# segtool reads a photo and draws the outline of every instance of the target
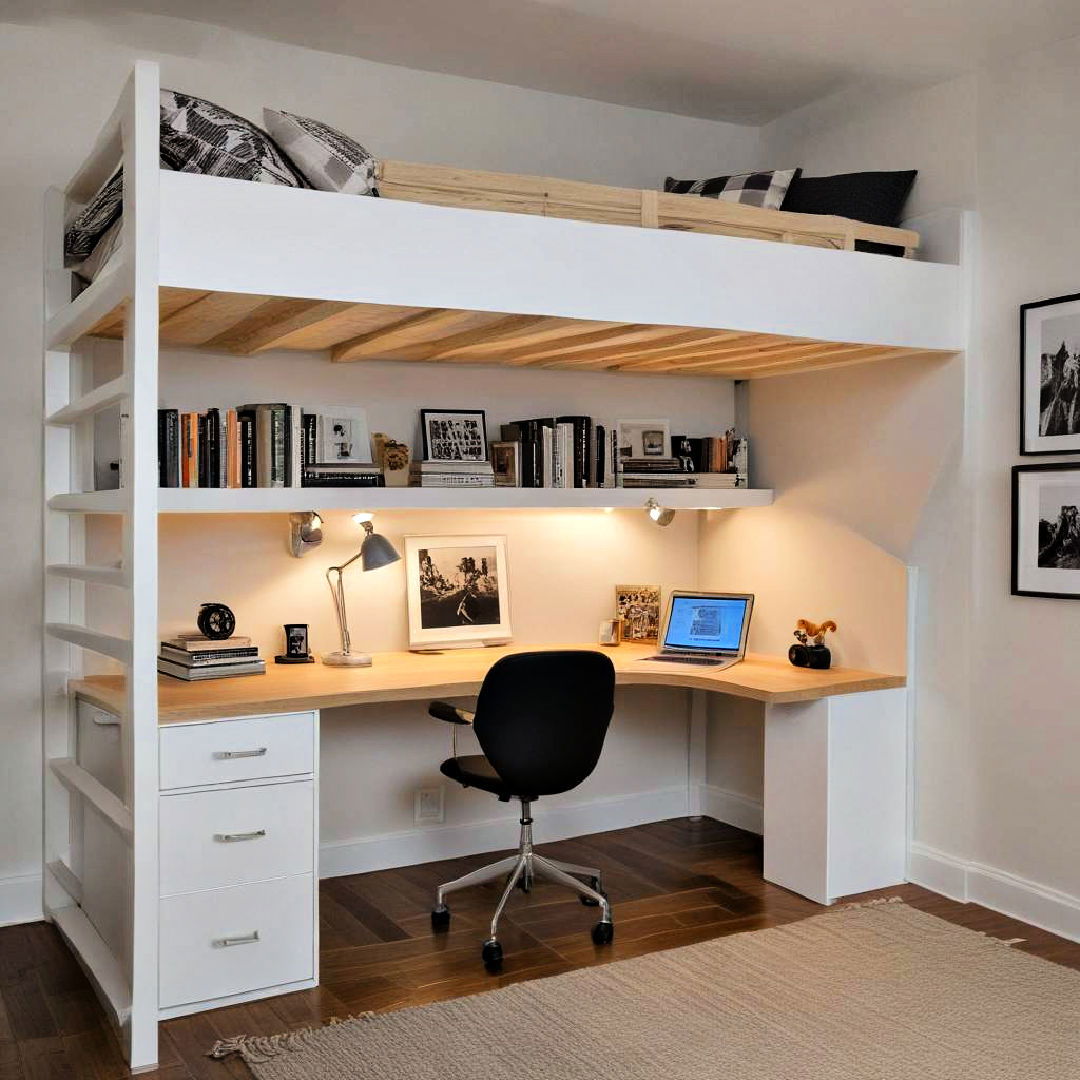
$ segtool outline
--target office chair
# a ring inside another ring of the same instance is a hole
[[[436,931],[448,928],[451,912],[444,899],[448,893],[509,875],[497,905],[481,952],[485,967],[493,973],[501,969],[503,954],[497,935],[499,919],[515,887],[530,891],[535,876],[542,877],[576,891],[584,905],[601,907],[601,919],[592,929],[593,942],[601,946],[614,940],[611,907],[603,890],[600,870],[556,861],[537,854],[533,849],[531,805],[538,797],[562,793],[576,787],[590,775],[597,764],[614,707],[615,670],[609,658],[599,652],[549,650],[501,657],[489,670],[480,689],[475,714],[438,700],[429,706],[429,715],[455,725],[471,725],[484,754],[458,756],[454,726],[452,756],[441,764],[441,773],[465,787],[473,787],[495,794],[501,802],[519,799],[521,807],[518,853],[438,887],[431,922]]]

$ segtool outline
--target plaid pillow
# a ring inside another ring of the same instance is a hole
[[[669,193],[692,194],[770,209],[779,209],[793,180],[801,173],[801,168],[786,170],[778,170],[739,174],[699,180],[679,180],[669,176],[664,183],[664,191]]]
[[[280,112],[266,108],[263,114],[266,128],[304,174],[311,186],[319,190],[361,195],[378,195],[375,177],[375,159],[364,147],[339,131],[319,121],[285,112]]]

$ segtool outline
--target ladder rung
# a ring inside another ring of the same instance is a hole
[[[131,663],[131,641],[76,625],[63,623],[45,623],[45,632],[54,637],[126,663]]]
[[[47,863],[46,867],[56,882],[71,899],[77,904],[81,904],[83,896],[82,883],[72,870],[60,859]]]
[[[93,584],[106,585],[117,587],[129,587],[128,574],[119,566],[105,566],[74,564],[51,564],[46,567],[47,573],[54,576],[78,580]]]
[[[129,510],[127,492],[121,488],[101,491],[60,494],[54,496],[47,501],[50,509],[62,512],[96,514],[123,513]]]
[[[117,796],[110,791],[72,758],[50,759],[49,765],[53,774],[67,790],[82,797],[87,805],[91,806],[98,814],[130,843],[133,835],[133,820],[132,813]]]
[[[119,306],[130,294],[130,264],[122,254],[117,265],[108,268],[82,293],[69,305],[63,308],[45,324],[45,350],[62,349],[68,347]]]
[[[93,984],[97,987],[112,1013],[117,1027],[123,1029],[131,1015],[131,992],[122,967],[115,954],[102,938],[80,907],[71,904],[63,907],[51,907],[49,912],[57,928],[71,946],[74,953]]]
[[[130,384],[127,376],[120,376],[92,390],[54,412],[45,419],[47,424],[60,426],[73,424],[124,399],[130,393]]]

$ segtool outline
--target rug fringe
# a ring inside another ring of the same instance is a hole
[[[308,1041],[313,1035],[324,1028],[373,1019],[375,1015],[371,1010],[343,1018],[332,1017],[324,1024],[270,1036],[252,1036],[244,1035],[218,1040],[206,1055],[211,1059],[223,1060],[237,1053],[248,1064],[259,1064],[284,1054],[306,1049]]]
[[[906,902],[902,897],[898,896],[878,898],[860,902],[854,902],[833,907],[829,910],[836,911],[840,911],[862,909],[894,904],[902,904]]]

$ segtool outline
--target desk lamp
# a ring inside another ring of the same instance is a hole
[[[326,576],[334,602],[341,638],[341,650],[328,653],[323,656],[323,663],[332,666],[371,666],[373,660],[369,654],[351,652],[343,582],[343,572],[359,559],[365,572],[389,565],[400,560],[400,555],[389,541],[383,536],[374,532],[371,513],[358,513],[352,517],[353,522],[363,527],[365,534],[360,551],[341,565],[328,568]]]

